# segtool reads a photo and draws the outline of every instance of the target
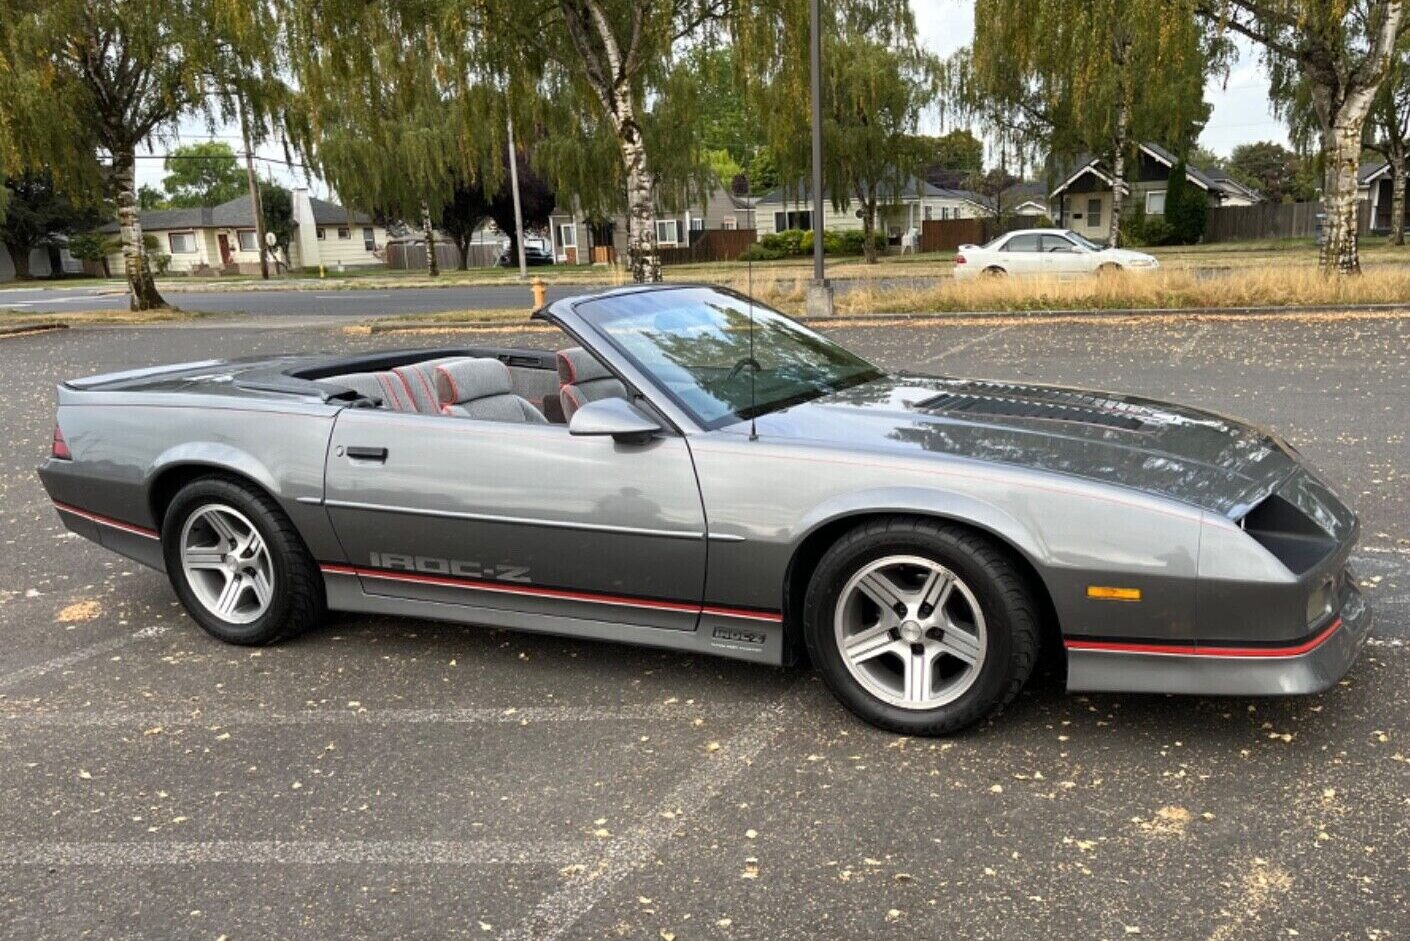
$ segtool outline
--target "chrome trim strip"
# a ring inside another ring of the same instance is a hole
[[[330,499],[323,502],[326,507],[393,513],[482,522],[500,523],[550,528],[614,533],[655,537],[697,540],[705,537],[705,532],[666,530],[527,518],[475,513],[435,510]]]
[[[322,497],[314,496],[301,496],[296,498],[296,502],[309,505],[322,505],[324,501]]]
[[[711,541],[731,543],[737,543],[746,541],[746,537],[734,534],[714,533],[709,533],[706,538]]]

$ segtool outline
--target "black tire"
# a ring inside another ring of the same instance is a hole
[[[803,632],[810,659],[838,699],[861,719],[884,729],[909,735],[934,736],[954,733],[990,716],[1012,701],[1032,673],[1040,647],[1040,615],[1027,580],[1006,551],[991,539],[964,527],[919,517],[895,516],[872,520],[848,532],[824,554],[810,580],[803,608]],[[832,616],[845,583],[864,565],[895,553],[922,556],[943,565],[965,582],[976,596],[987,623],[986,653],[973,684],[954,701],[930,710],[906,709],[886,702],[867,691],[850,672],[838,648]]]
[[[1121,265],[1113,262],[1108,262],[1099,266],[1097,273],[1099,277],[1111,277],[1122,273],[1124,269]]]
[[[265,645],[284,639],[320,624],[326,615],[326,598],[321,573],[291,521],[270,497],[253,487],[223,475],[200,478],[182,488],[172,500],[162,520],[162,546],[169,579],[186,610],[203,629],[220,640],[236,645]],[[226,505],[240,511],[258,531],[268,550],[273,572],[273,589],[269,606],[258,618],[247,623],[231,623],[204,607],[188,582],[181,560],[181,539],[184,526],[193,513],[212,504]]]
[[[982,275],[988,278],[995,279],[1006,277],[1008,273],[1004,268],[997,266],[990,266],[982,270]]]

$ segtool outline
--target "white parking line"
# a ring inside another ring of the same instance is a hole
[[[754,701],[703,705],[658,703],[612,707],[583,706],[479,707],[440,709],[393,708],[387,709],[316,709],[281,712],[270,710],[185,710],[16,712],[0,715],[0,729],[72,727],[106,728],[127,726],[172,728],[192,725],[207,728],[248,725],[279,726],[336,724],[347,725],[450,724],[523,724],[608,722],[679,721],[701,718],[725,719],[757,714],[765,705]]]
[[[470,841],[427,841],[363,840],[359,841],[221,841],[199,842],[34,842],[0,843],[0,866],[98,866],[139,867],[207,864],[350,865],[532,865],[559,866],[586,858],[592,850],[583,844],[522,842],[486,840]]]
[[[927,363],[937,362],[949,356],[963,351],[1006,332],[1014,328],[1018,324],[1009,325],[993,329],[947,349],[925,361]]]
[[[169,629],[165,626],[151,626],[128,635],[113,638],[95,643],[47,661],[0,675],[0,689],[5,689],[13,685],[62,669],[91,658],[120,648],[141,639],[159,636]]]
[[[553,941],[567,932],[622,880],[650,861],[690,815],[701,810],[734,781],[773,740],[783,727],[783,717],[798,705],[804,684],[796,683],[774,702],[759,708],[757,718],[710,756],[708,765],[701,773],[691,773],[668,794],[653,814],[632,831],[609,842],[597,866],[574,878],[567,886],[543,899],[525,920],[503,936],[506,940]]]

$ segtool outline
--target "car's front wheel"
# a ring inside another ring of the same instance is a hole
[[[1029,585],[1008,554],[988,538],[969,529],[923,518],[893,517],[872,521],[846,534],[822,558],[808,587],[804,608],[804,633],[811,660],[843,704],[871,724],[906,734],[939,735],[957,731],[989,715],[1013,699],[1031,673],[1038,651],[1038,614]]]
[[[315,625],[325,616],[326,604],[321,574],[290,520],[270,497],[243,483],[222,476],[197,479],[177,493],[163,518],[162,541],[167,571],[174,588],[189,614],[208,632],[224,642],[245,645],[268,644]]]

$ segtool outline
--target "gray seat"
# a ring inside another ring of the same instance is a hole
[[[424,414],[437,414],[440,410],[440,402],[437,395],[435,371],[438,366],[466,360],[466,357],[449,357],[408,364],[394,368],[392,372],[400,381],[406,394],[413,406],[412,410]]]
[[[367,398],[379,401],[382,408],[394,411],[416,411],[415,406],[400,378],[392,372],[366,372],[338,375],[325,378],[322,382],[348,388]]]
[[[546,418],[525,399],[515,394],[508,366],[496,359],[469,359],[461,358],[434,367],[435,386],[441,414],[485,420],[542,424],[547,424]]]
[[[557,361],[560,384],[560,400],[565,419],[570,421],[576,410],[589,402],[607,398],[628,398],[626,386],[593,356],[580,346],[557,351]]]

